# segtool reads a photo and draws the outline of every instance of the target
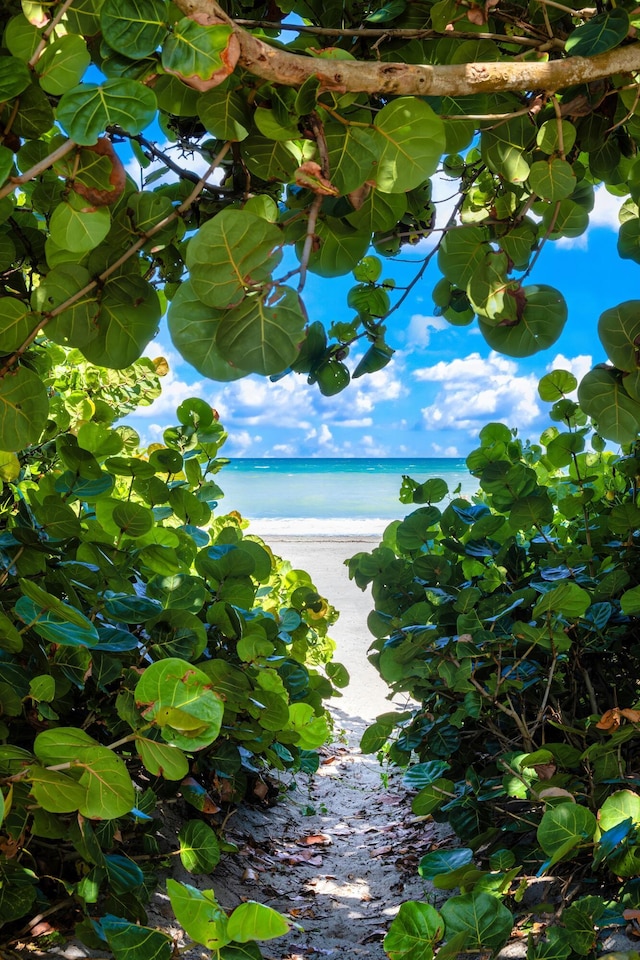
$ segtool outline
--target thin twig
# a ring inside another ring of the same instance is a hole
[[[46,47],[49,39],[69,7],[75,0],[65,0],[42,34],[41,39],[27,64],[30,68],[34,67],[41,54]]]
[[[13,192],[16,187],[31,181],[54,165],[57,161],[61,159],[78,146],[72,139],[67,141],[24,173],[15,177],[11,177],[0,189],[0,200]]]
[[[319,213],[322,206],[323,198],[322,194],[317,194],[314,198],[309,211],[305,241],[300,261],[298,292],[302,291],[305,284],[309,261],[315,236],[315,230]]]

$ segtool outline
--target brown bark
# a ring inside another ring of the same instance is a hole
[[[492,93],[512,91],[529,92],[537,90],[551,92],[605,78],[614,74],[628,74],[640,70],[640,42],[634,42],[591,58],[566,57],[545,63],[503,61],[470,63],[458,65],[420,65],[371,61],[322,60],[278,49],[256,38],[233,22],[214,0],[174,0],[185,15],[193,17],[211,14],[232,25],[240,44],[239,66],[261,79],[286,86],[298,87],[311,76],[318,77],[324,90],[415,96],[462,96],[480,93]]]

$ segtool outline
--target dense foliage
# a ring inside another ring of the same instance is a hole
[[[225,11],[213,0],[70,0],[57,3],[4,0],[0,79],[0,449],[13,451],[39,439],[48,416],[48,395],[34,368],[43,337],[79,350],[93,364],[120,369],[137,359],[157,328],[167,297],[171,334],[178,349],[204,376],[220,380],[295,371],[329,395],[344,388],[352,375],[344,361],[352,343],[366,348],[353,376],[381,369],[393,353],[388,321],[435,259],[442,276],[434,292],[438,308],[453,325],[477,322],[489,346],[513,357],[527,356],[556,342],[568,316],[561,290],[529,278],[544,243],[585,232],[598,183],[622,198],[619,256],[639,261],[639,111],[637,9],[631,0],[577,10],[548,0],[525,5],[509,0],[454,0],[245,3],[233,0]],[[612,363],[589,372],[580,386],[581,402],[606,438],[631,442],[640,422],[637,352],[638,300],[626,300],[603,312],[599,334]],[[347,307],[329,331],[309,320],[301,297],[308,270],[329,278],[356,272]],[[372,244],[384,258],[433,233],[438,238],[407,288],[396,294],[377,260],[361,262]],[[458,195],[451,217],[437,215],[430,177],[441,169]],[[124,168],[132,156],[151,173],[136,185]]]
[[[200,400],[185,400],[178,410],[179,425],[165,431],[165,442],[140,453],[136,432],[113,421],[160,392],[155,364],[145,359],[119,372],[92,367],[78,355],[53,346],[39,356],[38,374],[50,395],[50,418],[39,442],[1,460],[0,470],[0,942],[10,944],[30,929],[30,918],[40,915],[119,957],[168,958],[174,946],[169,936],[146,928],[146,906],[166,854],[178,854],[184,867],[195,874],[211,874],[226,844],[217,813],[246,798],[263,799],[271,789],[265,772],[318,768],[317,749],[330,735],[324,700],[348,680],[344,668],[330,662],[333,646],[326,632],[336,613],[317,593],[308,575],[281,562],[262,541],[247,533],[241,516],[215,510],[222,492],[216,481],[224,460],[218,454],[226,436],[214,410]],[[281,935],[290,925],[268,907],[245,905],[228,919],[209,892],[170,881],[169,892],[174,911],[189,936],[226,956],[224,945]],[[159,847],[157,836],[162,808],[177,803],[179,833]],[[246,956],[260,956],[249,943]]]
[[[362,747],[365,752],[385,751],[392,762],[406,766],[405,784],[414,791],[413,813],[448,822],[464,846],[424,856],[419,871],[442,891],[460,890],[438,912],[425,904],[406,904],[384,943],[392,960],[427,958],[444,935],[446,956],[459,950],[503,946],[515,921],[532,914],[540,930],[560,914],[560,922],[538,946],[531,942],[528,959],[590,955],[597,943],[598,928],[622,924],[640,910],[640,715],[638,619],[640,612],[640,569],[637,556],[639,456],[635,444],[619,456],[606,451],[597,433],[588,442],[591,426],[580,407],[566,396],[577,387],[573,375],[557,370],[540,381],[540,398],[552,402],[550,426],[537,444],[524,443],[502,424],[486,425],[467,463],[481,490],[473,502],[455,496],[440,510],[449,490],[444,480],[403,481],[402,500],[420,507],[387,528],[382,544],[370,554],[357,554],[350,562],[350,574],[363,589],[370,584],[375,605],[368,622],[374,638],[370,657],[393,690],[408,692],[417,705],[403,714],[386,713],[364,732]]]

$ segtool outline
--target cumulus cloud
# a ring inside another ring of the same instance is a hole
[[[448,362],[442,361],[432,366],[415,370],[415,380],[442,384],[432,403],[421,409],[423,425],[428,429],[459,429],[474,435],[488,420],[499,421],[518,428],[528,427],[540,414],[537,390],[538,377],[534,374],[519,375],[517,362],[492,352],[486,360],[476,353]]]
[[[419,314],[413,314],[411,318],[404,334],[405,350],[408,352],[418,349],[424,349],[429,346],[431,339],[431,330],[440,331],[448,328],[450,324],[442,317],[438,317]]]
[[[603,184],[595,188],[595,202],[593,211],[590,214],[590,226],[606,228],[617,232],[620,226],[619,216],[619,212],[625,198],[615,196],[609,192]]]

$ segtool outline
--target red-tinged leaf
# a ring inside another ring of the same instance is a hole
[[[620,725],[620,710],[617,708],[612,708],[604,713],[596,725],[597,728],[605,730],[610,730],[615,731]]]
[[[310,846],[311,845],[328,845],[332,843],[332,838],[326,834],[313,834],[305,837],[299,842],[304,845]]]

